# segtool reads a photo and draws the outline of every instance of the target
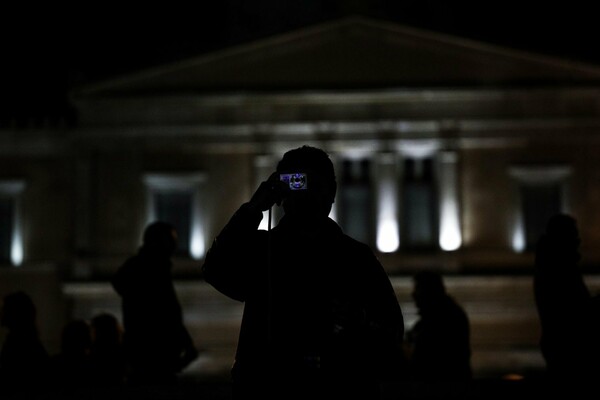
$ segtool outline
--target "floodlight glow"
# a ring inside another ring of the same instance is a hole
[[[377,233],[377,248],[382,252],[386,253],[390,253],[396,251],[399,247],[398,223],[394,220],[386,220],[379,222]]]
[[[11,246],[11,261],[14,266],[20,266],[23,261],[23,252],[22,241],[20,233],[18,230],[15,230],[12,241]]]
[[[376,244],[378,249],[382,252],[387,253],[396,251],[399,247],[400,243],[398,224],[396,216],[397,216],[396,197],[393,185],[388,183],[382,182],[380,188],[378,201],[379,201],[377,224],[377,231]]]
[[[441,249],[445,251],[454,251],[460,248],[462,244],[462,235],[460,221],[460,212],[458,199],[457,176],[457,170],[456,172],[458,158],[455,152],[442,152],[439,159],[441,164],[439,172],[440,182],[440,198],[439,243]]]
[[[524,232],[523,225],[520,221],[516,223],[512,234],[512,247],[515,252],[520,253],[525,250],[525,237]]]
[[[206,249],[205,246],[205,240],[201,224],[195,223],[193,227],[190,242],[190,253],[192,258],[197,260],[202,258],[205,254]]]
[[[441,211],[440,228],[439,244],[442,250],[447,251],[453,251],[458,249],[462,243],[462,239],[458,215],[458,207],[455,201],[448,199],[443,199]]]

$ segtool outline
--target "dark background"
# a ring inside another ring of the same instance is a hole
[[[576,61],[600,64],[599,38],[600,29],[597,15],[593,8],[594,2],[579,0],[556,2],[482,0],[478,2],[459,0],[245,0],[217,0],[191,2],[140,2],[136,7],[129,3],[86,3],[82,5],[46,6],[33,3],[17,7],[1,6],[0,49],[2,53],[0,69],[0,118],[8,119],[15,115],[23,117],[64,113],[68,106],[67,95],[69,89],[82,83],[95,81],[140,69],[199,55],[206,52],[352,14],[359,14],[394,21],[402,24]]]

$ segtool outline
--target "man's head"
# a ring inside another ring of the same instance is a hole
[[[567,214],[559,213],[554,215],[548,220],[545,233],[546,239],[550,241],[550,246],[557,250],[571,254],[575,258],[572,260],[579,261],[581,257],[579,250],[581,242],[577,222],[575,218]]]
[[[546,233],[551,236],[562,240],[574,246],[578,246],[580,241],[578,228],[576,219],[569,215],[560,213],[552,216],[547,222]]]
[[[328,216],[335,198],[337,186],[333,163],[326,152],[315,147],[305,145],[286,152],[277,165],[277,174],[289,174],[302,173],[306,174],[306,190],[290,190],[284,198],[282,204],[287,215],[304,216],[308,217],[317,216]]]
[[[446,290],[442,276],[437,272],[429,270],[424,270],[416,273],[413,277],[414,286],[412,295],[416,305],[420,312],[427,311],[439,303],[440,300],[446,296]]]
[[[143,237],[143,247],[148,250],[159,255],[172,256],[175,252],[177,248],[177,235],[174,226],[166,222],[160,221],[152,223],[146,227]]]

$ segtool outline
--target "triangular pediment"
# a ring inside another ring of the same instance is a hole
[[[336,89],[459,86],[543,84],[580,84],[600,81],[600,67],[513,50],[474,41],[399,25],[390,22],[359,17],[349,17],[206,54],[193,58],[80,88],[79,94],[98,95],[175,94],[223,91],[311,89]]]

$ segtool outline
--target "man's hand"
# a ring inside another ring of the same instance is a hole
[[[262,211],[266,211],[274,204],[280,204],[284,196],[289,189],[284,183],[280,181],[278,172],[274,172],[267,180],[261,183],[249,202],[249,206],[254,209]]]

